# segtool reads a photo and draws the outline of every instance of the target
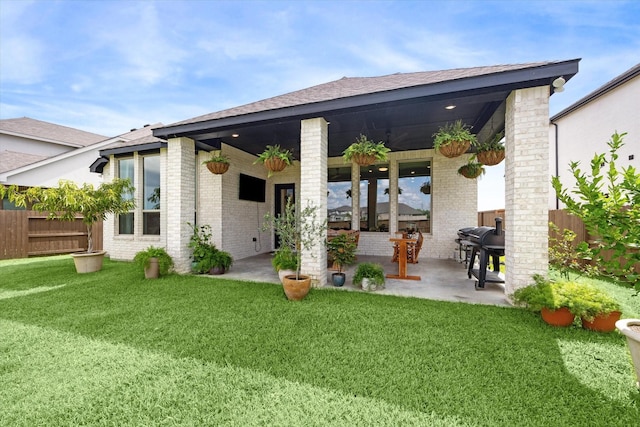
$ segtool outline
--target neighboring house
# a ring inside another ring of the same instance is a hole
[[[0,184],[10,185],[54,187],[62,179],[73,181],[79,185],[89,183],[98,186],[102,181],[102,176],[91,172],[89,165],[99,156],[100,150],[115,143],[122,143],[151,134],[153,126],[148,125],[140,129],[131,131],[116,137],[108,137],[28,118],[0,120]]]
[[[606,143],[614,132],[627,133],[624,139],[625,145],[618,152],[619,157],[616,163],[620,167],[633,166],[640,169],[640,63],[605,84],[550,118],[550,171],[552,175],[557,175],[565,187],[572,188],[576,183],[569,169],[570,162],[579,161],[582,171],[590,172],[590,163],[595,154],[607,153],[609,149]],[[549,197],[549,209],[559,209],[563,207],[556,197],[552,188]]]
[[[361,230],[358,253],[391,256],[392,246],[389,240],[400,229],[404,203],[428,215],[423,251],[428,258],[450,259],[458,229],[477,225],[477,181],[461,177],[456,170],[471,157],[470,153],[451,160],[434,151],[432,134],[445,123],[460,119],[473,126],[481,142],[506,129],[506,213],[511,223],[505,231],[506,267],[506,294],[530,282],[532,274],[548,271],[548,250],[549,102],[553,81],[562,76],[568,82],[578,71],[578,59],[572,60],[496,66],[343,79],[153,129],[154,138],[102,150],[98,171],[102,171],[106,181],[119,177],[133,177],[138,205],[131,213],[106,220],[104,230],[104,247],[114,259],[131,259],[136,252],[151,245],[165,247],[173,258],[178,271],[190,271],[190,223],[211,225],[214,244],[239,259],[274,250],[276,237],[260,230],[265,213],[279,213],[287,196],[294,196],[298,206],[317,205],[320,219],[326,218],[328,210],[345,202],[345,188],[350,189],[351,229]],[[341,154],[362,132],[375,141],[386,141],[391,151],[388,162],[363,169],[354,164],[344,165]],[[253,163],[268,143],[292,149],[297,160],[292,166],[270,177],[262,166]],[[320,283],[327,283],[326,252],[322,244],[311,250],[302,249],[302,270]],[[230,156],[231,166],[225,175],[212,175],[202,163],[213,149]],[[411,185],[431,182],[429,197],[412,202]],[[376,207],[387,202],[388,227],[376,226]],[[366,222],[360,215],[363,206],[369,206]],[[336,194],[334,207],[327,201]],[[242,188],[250,182],[255,188]]]

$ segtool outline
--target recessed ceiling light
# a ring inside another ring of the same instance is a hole
[[[378,168],[379,171],[383,172],[388,171],[388,167],[382,167]]]
[[[445,109],[450,110],[454,109],[455,107],[456,109],[456,105],[449,105],[445,107]]]
[[[415,170],[414,172],[413,170],[409,173],[414,174],[415,174]]]
[[[231,135],[234,139],[235,138],[239,137],[239,134],[238,133],[234,133]]]

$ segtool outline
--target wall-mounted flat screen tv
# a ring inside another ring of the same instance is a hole
[[[263,179],[240,173],[239,178],[239,199],[265,203],[266,181]]]

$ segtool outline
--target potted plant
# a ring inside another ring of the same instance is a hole
[[[233,259],[229,252],[220,250],[216,250],[212,255],[210,259],[212,266],[209,271],[209,274],[217,275],[222,274],[229,270],[229,269],[233,263]]]
[[[554,326],[568,326],[573,323],[575,316],[569,309],[570,304],[567,295],[575,284],[568,285],[571,282],[554,282],[538,274],[533,275],[534,284],[516,290],[512,296],[514,303],[521,305],[525,305],[530,310],[534,312],[540,312],[543,320],[547,323]]]
[[[279,238],[281,246],[287,246],[296,256],[296,273],[283,277],[283,289],[288,299],[298,301],[303,299],[309,292],[311,285],[311,277],[300,274],[302,249],[310,251],[320,242],[324,242],[326,234],[326,221],[320,222],[317,218],[317,207],[309,204],[303,209],[297,212],[293,202],[289,199],[283,213],[276,216],[268,214],[264,215],[264,223],[262,227],[262,231],[273,229]]]
[[[461,119],[451,123],[447,123],[443,126],[433,135],[434,141],[434,149],[440,151],[440,153],[449,158],[455,158],[465,153],[476,141],[476,135],[471,133],[471,126],[464,124]]]
[[[368,166],[378,161],[382,162],[387,161],[390,149],[385,146],[383,142],[379,142],[375,143],[362,134],[360,134],[354,143],[353,143],[343,151],[343,160],[348,163],[352,161],[362,166]]]
[[[287,166],[291,165],[293,161],[293,155],[291,151],[287,149],[282,149],[279,145],[267,145],[265,150],[259,155],[254,164],[261,163],[268,169],[268,177],[271,177],[273,173],[281,171]]]
[[[87,252],[72,254],[77,273],[86,273],[98,271],[102,268],[103,258],[106,251],[93,251],[92,227],[96,222],[104,220],[108,214],[119,214],[128,212],[135,207],[135,201],[130,197],[125,197],[135,191],[129,179],[115,179],[111,182],[102,184],[97,188],[90,184],[85,184],[81,187],[71,181],[61,180],[58,186],[53,188],[31,187],[22,191],[17,186],[13,185],[2,191],[8,193],[9,200],[19,207],[25,207],[32,204],[32,209],[39,212],[48,211],[48,219],[74,220],[80,215],[87,228]]]
[[[359,264],[354,275],[353,282],[354,286],[361,286],[364,291],[374,291],[379,288],[380,289],[384,289],[385,277],[384,270],[381,264],[377,263],[364,262]]]
[[[216,174],[223,174],[228,171],[230,163],[228,155],[221,154],[221,150],[213,151],[211,157],[203,162],[211,173]]]
[[[481,175],[485,173],[485,170],[482,163],[471,161],[466,164],[462,166],[458,169],[458,173],[463,176],[470,179],[474,179]]]
[[[295,274],[298,269],[297,260],[296,254],[287,246],[282,245],[276,251],[272,260],[272,264],[279,276],[281,283],[283,282],[285,276]]]
[[[211,270],[220,263],[217,253],[219,251],[211,240],[211,229],[210,225],[206,224],[198,227],[190,223],[186,223],[191,227],[193,232],[188,246],[192,249],[192,267],[193,271],[201,274],[208,273],[213,273]]]
[[[631,354],[632,362],[635,368],[636,377],[637,381],[636,384],[640,389],[640,319],[621,319],[616,322],[615,326],[620,332],[626,336],[629,349]]]
[[[422,184],[420,188],[420,192],[421,192],[424,194],[430,194],[431,192],[431,183],[427,181]]]
[[[495,135],[495,137],[488,141],[477,145],[477,161],[487,166],[491,166],[499,164],[505,157],[505,147],[502,141],[504,135],[504,131]]]
[[[148,279],[153,279],[157,278],[161,275],[166,275],[172,268],[174,264],[172,259],[164,248],[157,248],[153,246],[149,246],[146,250],[140,251],[135,254],[133,261],[144,270],[145,278]]]
[[[335,286],[343,286],[346,280],[346,276],[342,269],[344,266],[352,264],[355,260],[356,245],[354,236],[346,233],[341,233],[327,241],[328,253],[333,263],[333,267],[337,268],[337,272],[332,273],[332,281]]]
[[[574,315],[581,317],[583,328],[603,332],[612,332],[615,328],[615,323],[619,320],[621,315],[619,303],[605,292],[592,286],[581,284],[576,287],[570,296],[570,308]]]

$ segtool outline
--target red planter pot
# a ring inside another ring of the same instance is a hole
[[[547,323],[553,326],[557,326],[562,327],[570,326],[573,322],[575,317],[565,306],[561,308],[556,310],[550,310],[546,308],[542,308],[541,313],[542,319]]]
[[[611,332],[615,330],[615,323],[619,320],[621,316],[621,312],[617,311],[612,312],[596,316],[593,321],[589,321],[585,319],[582,319],[582,324],[585,329],[601,332]]]

